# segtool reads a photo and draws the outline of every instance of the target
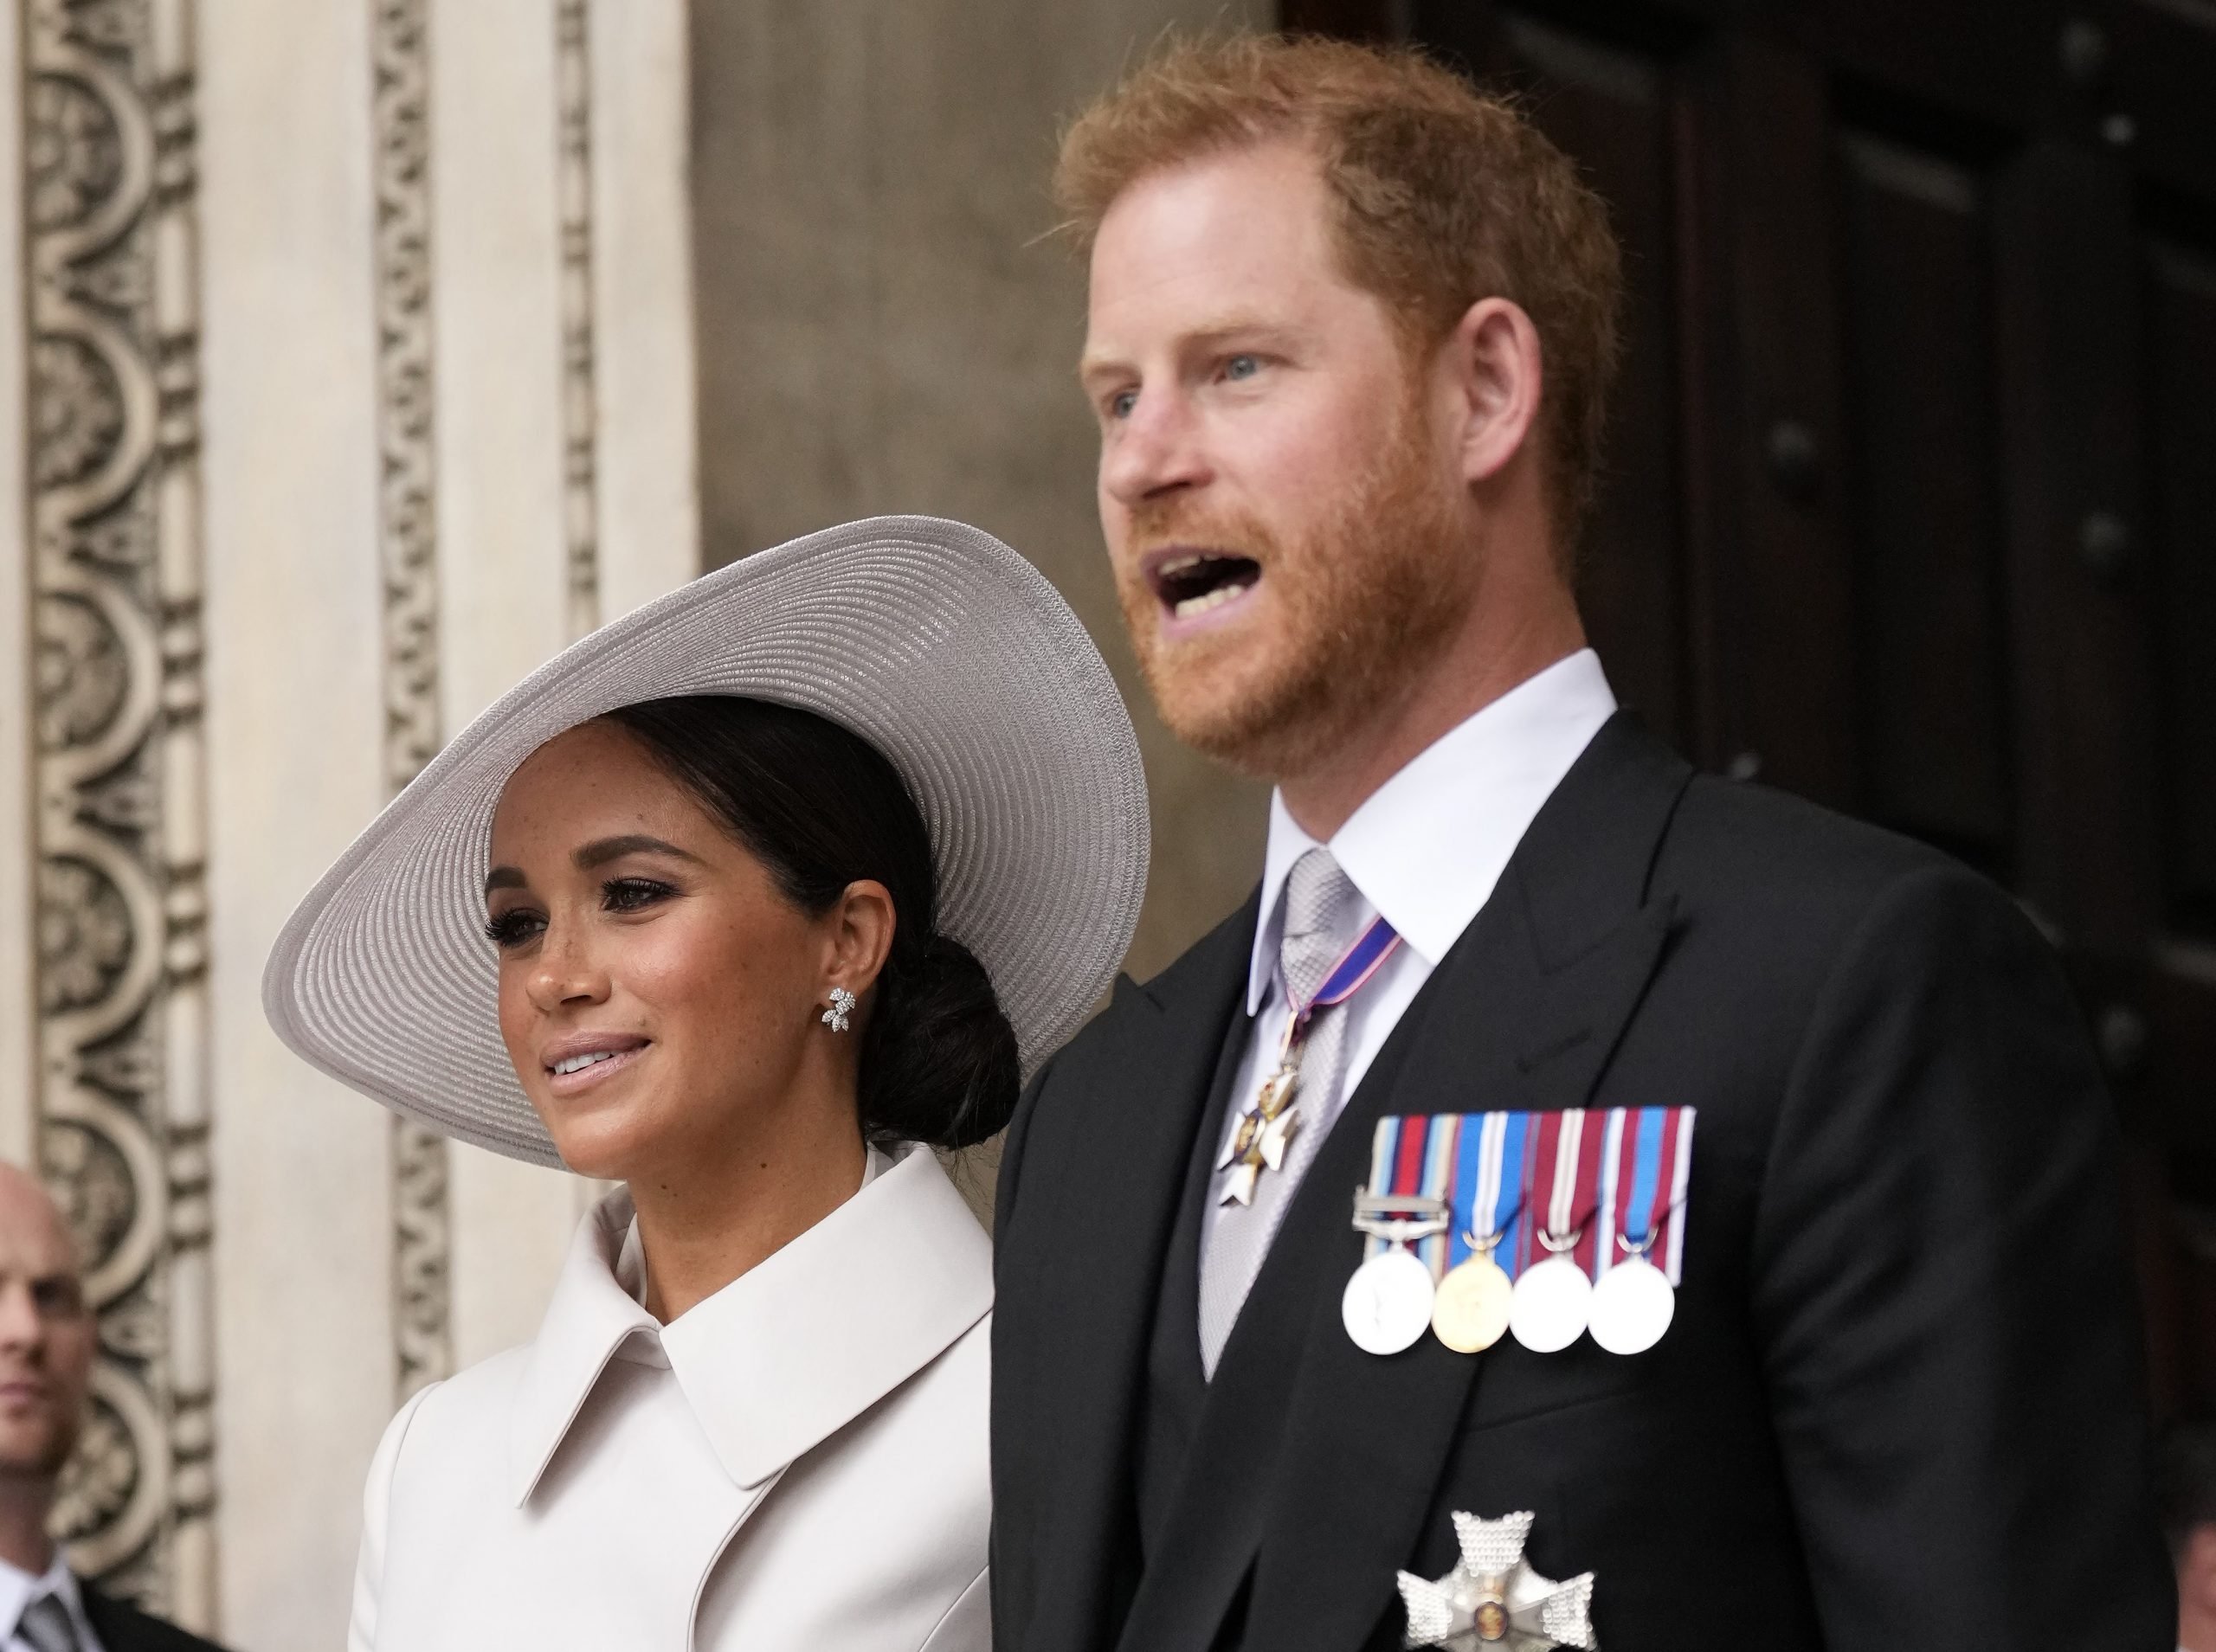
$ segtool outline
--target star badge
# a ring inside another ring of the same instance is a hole
[[[1594,1576],[1590,1572],[1559,1584],[1536,1572],[1523,1554],[1535,1514],[1522,1511],[1490,1521],[1458,1511],[1453,1515],[1461,1550],[1459,1563],[1441,1578],[1432,1582],[1401,1571],[1398,1581],[1408,1619],[1404,1647],[1443,1649],[1443,1652],[1476,1652],[1498,1646],[1506,1652],[1544,1652],[1561,1646],[1594,1652],[1596,1646],[1588,1617]]]

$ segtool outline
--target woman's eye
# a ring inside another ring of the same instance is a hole
[[[602,885],[603,910],[618,912],[636,910],[666,899],[676,892],[671,885],[654,880],[640,878],[621,878],[609,881]]]
[[[485,927],[486,935],[497,947],[506,949],[522,944],[544,930],[545,920],[542,915],[527,909],[512,909],[491,916]]]

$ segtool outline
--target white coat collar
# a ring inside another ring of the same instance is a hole
[[[741,1489],[758,1486],[901,1385],[977,1323],[992,1307],[989,1240],[929,1149],[912,1145],[842,1205],[751,1270],[667,1326],[658,1324],[618,1279],[617,1264],[635,1218],[627,1192],[605,1198],[582,1222],[519,1381],[510,1432],[512,1490],[518,1507],[527,1500],[611,1358],[634,1337],[659,1350],[726,1473]]]

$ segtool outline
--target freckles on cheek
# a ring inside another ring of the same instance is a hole
[[[781,983],[764,965],[762,952],[738,926],[704,922],[658,923],[637,934],[618,966],[614,983],[633,998],[663,1034],[675,1035],[681,1021],[688,1038],[712,1048],[747,1043],[773,1011]]]

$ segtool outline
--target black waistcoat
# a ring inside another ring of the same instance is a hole
[[[1242,1010],[1232,1015],[1224,1037],[1201,1128],[1195,1137],[1155,1309],[1136,1456],[1136,1494],[1143,1565],[1156,1554],[1184,1482],[1208,1392],[1198,1340],[1200,1238],[1214,1180],[1212,1173],[1241,1057],[1254,1023]]]

